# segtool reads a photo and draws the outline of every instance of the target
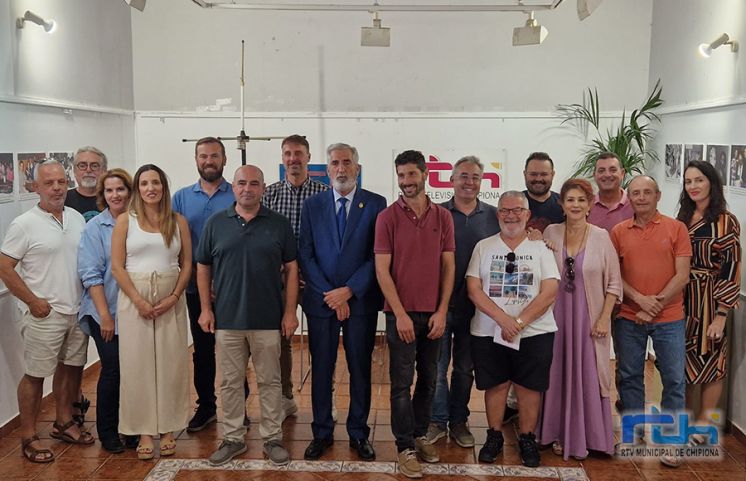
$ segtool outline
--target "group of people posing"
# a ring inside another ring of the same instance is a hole
[[[293,396],[291,339],[298,326],[297,304],[307,315],[312,372],[313,437],[303,457],[318,460],[332,444],[336,416],[334,375],[341,333],[349,374],[350,401],[346,422],[350,446],[362,460],[375,460],[368,419],[371,403],[371,362],[379,310],[385,311],[391,387],[391,428],[396,440],[399,472],[414,479],[423,476],[421,462],[439,462],[437,441],[447,436],[464,449],[476,445],[468,423],[472,384],[483,393],[489,427],[478,461],[495,463],[504,447],[503,425],[518,416],[518,446],[524,466],[540,466],[540,445],[550,445],[555,455],[584,459],[590,451],[613,455],[612,380],[616,378],[619,412],[643,412],[645,405],[643,378],[648,339],[652,341],[663,386],[661,409],[671,413],[691,408],[689,388],[701,385],[700,421],[718,404],[727,370],[726,318],[740,296],[739,222],[726,209],[721,180],[711,164],[691,161],[686,167],[677,220],[658,213],[659,189],[653,177],[635,176],[623,190],[624,171],[616,155],[600,154],[593,173],[598,193],[586,179],[572,178],[553,193],[554,164],[547,153],[533,152],[525,162],[526,191],[503,191],[496,208],[479,200],[484,165],[473,155],[457,160],[452,172],[453,197],[440,206],[424,193],[428,167],[420,151],[401,152],[394,162],[401,195],[393,204],[356,184],[360,168],[357,148],[340,142],[326,148],[329,186],[311,179],[309,143],[297,134],[281,142],[286,178],[266,187],[262,170],[252,165],[238,167],[230,183],[224,178],[225,150],[219,138],[205,137],[195,144],[198,181],[170,195],[167,175],[155,164],[142,165],[132,179],[124,169],[108,169],[105,155],[93,146],[79,149],[73,161],[78,187],[68,191],[63,165],[50,159],[33,170],[39,203],[12,221],[0,250],[0,278],[18,299],[26,369],[18,388],[23,454],[31,462],[52,462],[56,454],[38,438],[35,427],[45,377],[52,375],[57,414],[51,436],[76,445],[95,442],[80,417],[80,381],[90,335],[102,360],[96,404],[96,428],[103,448],[115,454],[134,447],[140,459],[153,459],[157,445],[161,456],[174,455],[178,430],[198,431],[216,421],[215,371],[220,367],[223,440],[209,461],[218,466],[247,451],[247,364],[251,357],[258,387],[264,456],[278,466],[291,460],[282,440],[282,422],[299,411]],[[187,324],[192,333],[196,413],[189,419]],[[611,338],[616,352],[616,375],[611,372]],[[682,462],[676,455],[660,458],[671,467]]]

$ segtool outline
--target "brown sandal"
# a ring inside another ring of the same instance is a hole
[[[77,423],[72,419],[63,425],[54,422],[53,426],[54,430],[49,433],[51,437],[71,444],[82,445],[92,445],[95,441],[92,435],[85,431],[81,430],[79,435],[76,439],[66,431]]]
[[[50,449],[44,448],[39,449],[31,446],[31,443],[39,441],[39,437],[35,435],[30,438],[23,438],[21,444],[23,456],[29,461],[35,463],[49,463],[55,460],[55,454]]]

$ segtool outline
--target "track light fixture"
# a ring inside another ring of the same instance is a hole
[[[390,47],[390,28],[381,26],[381,20],[379,17],[378,11],[373,11],[373,27],[361,27],[361,46],[386,47]]]
[[[142,12],[145,8],[146,0],[124,0],[125,3],[129,5],[129,6],[138,10]]]
[[[55,21],[51,19],[47,20],[36,14],[32,12],[27,10],[24,15],[24,16],[17,19],[16,24],[17,28],[21,29],[25,27],[25,22],[29,21],[38,25],[42,26],[47,33],[52,33],[56,29],[56,25]]]
[[[528,12],[528,18],[524,26],[514,28],[513,33],[512,42],[513,46],[536,45],[541,44],[548,34],[548,30],[543,26],[539,25],[537,21],[534,17],[534,11]]]
[[[735,41],[730,39],[727,33],[724,33],[712,42],[708,44],[706,43],[700,44],[699,49],[699,54],[708,59],[712,53],[712,51],[724,45],[730,45],[731,49],[731,52],[738,52],[738,43]]]

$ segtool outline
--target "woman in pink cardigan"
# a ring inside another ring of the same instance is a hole
[[[560,198],[566,222],[548,226],[544,232],[545,241],[558,247],[554,253],[561,275],[560,290],[553,310],[558,328],[555,340],[549,387],[544,396],[543,411],[538,431],[541,444],[552,444],[553,452],[566,460],[571,456],[577,459],[584,459],[590,450],[613,454],[614,446],[610,396],[611,381],[610,364],[610,326],[613,307],[622,294],[623,287],[617,254],[606,231],[587,222],[586,218],[590,210],[594,196],[591,184],[583,179],[570,179],[561,187]]]

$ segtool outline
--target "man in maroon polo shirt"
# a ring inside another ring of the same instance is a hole
[[[390,354],[391,406],[391,428],[396,439],[400,472],[408,477],[418,478],[423,475],[417,457],[428,463],[439,462],[437,449],[426,440],[436,382],[437,365],[450,297],[454,282],[455,262],[454,224],[449,211],[430,201],[425,192],[425,180],[428,175],[424,157],[421,152],[409,150],[398,155],[395,160],[398,182],[402,194],[397,201],[379,214],[376,225],[374,252],[377,278],[385,299],[385,306],[387,338]],[[413,396],[409,396],[416,368],[417,380]]]
[[[588,217],[588,222],[606,230],[610,233],[614,226],[623,221],[632,218],[634,213],[626,192],[621,186],[623,180],[625,176],[625,171],[616,155],[610,152],[599,154],[594,170],[594,179],[598,187],[598,193],[595,198]]]

